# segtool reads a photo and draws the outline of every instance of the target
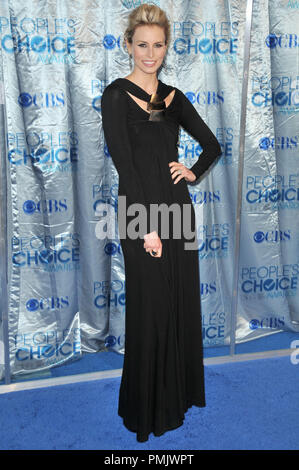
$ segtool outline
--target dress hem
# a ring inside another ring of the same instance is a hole
[[[153,430],[148,432],[146,436],[142,437],[138,437],[138,433],[137,429],[132,427],[127,423],[125,418],[121,415],[119,411],[118,410],[118,415],[123,419],[123,423],[128,430],[137,434],[136,438],[138,442],[144,442],[148,441],[149,437],[150,434],[153,433],[155,437],[159,437],[166,433],[168,431],[176,429],[183,425],[185,418],[185,414],[190,407],[195,406],[200,407],[202,408],[206,406],[206,402],[204,401],[198,401],[194,400],[196,401],[189,402],[187,406],[185,408],[184,415],[179,422],[174,425],[169,426],[158,432],[154,431]]]

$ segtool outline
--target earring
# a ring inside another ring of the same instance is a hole
[[[129,54],[129,59],[130,69],[132,69],[132,54]]]
[[[172,68],[172,67],[168,65],[170,64],[167,64],[165,59],[164,57],[161,67],[165,73],[167,73],[171,72]]]

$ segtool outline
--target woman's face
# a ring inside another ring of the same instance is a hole
[[[143,25],[136,28],[132,39],[132,44],[127,42],[127,47],[130,54],[131,52],[134,62],[134,72],[136,68],[147,74],[153,74],[157,72],[163,61],[167,48],[165,44],[165,36],[164,29],[157,25]]]

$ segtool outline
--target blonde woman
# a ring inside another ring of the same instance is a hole
[[[161,220],[153,222],[149,216],[151,204],[176,204],[183,215],[183,205],[189,206],[191,217],[190,230],[196,233],[195,214],[187,184],[195,181],[205,172],[221,153],[221,148],[215,136],[182,91],[159,80],[157,74],[163,63],[170,42],[170,25],[165,12],[155,5],[143,4],[131,12],[124,36],[126,48],[134,62],[133,72],[126,77],[116,79],[105,88],[102,98],[102,124],[108,149],[119,175],[119,196],[126,196],[126,208],[135,203],[142,204],[147,210],[147,222],[153,223],[145,228],[140,224],[139,238],[127,236],[120,239],[124,256],[126,285],[125,354],[119,397],[118,412],[127,428],[136,433],[138,442],[145,442],[151,432],[158,436],[183,424],[185,411],[193,405],[203,408],[206,404],[205,399],[199,271],[197,248],[185,250],[185,242],[190,242],[190,238],[186,238],[183,231],[186,220],[182,220],[180,237],[174,237],[174,219],[169,215],[169,234],[163,238],[161,232]],[[180,125],[199,142],[203,150],[197,162],[189,169],[178,161],[178,141]],[[132,221],[135,216],[126,217],[126,221]]]

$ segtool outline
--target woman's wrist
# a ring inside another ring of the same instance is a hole
[[[151,232],[147,234],[144,235],[144,240],[146,241],[150,239],[154,239],[158,238],[158,235],[156,231],[152,231],[154,232]]]

